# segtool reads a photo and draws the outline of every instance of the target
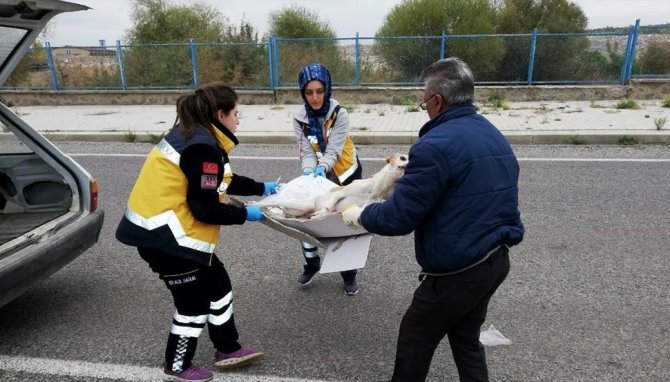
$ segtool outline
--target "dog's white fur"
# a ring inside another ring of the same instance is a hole
[[[334,188],[327,192],[315,196],[309,199],[292,201],[289,205],[278,205],[274,203],[265,203],[261,201],[254,204],[260,207],[280,207],[286,216],[295,217],[309,217],[341,212],[348,207],[355,205],[362,207],[370,203],[387,199],[391,196],[396,182],[403,174],[408,162],[408,155],[397,153],[385,159],[387,163],[382,169],[370,178],[355,180],[348,185]]]

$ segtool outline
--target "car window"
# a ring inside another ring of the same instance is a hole
[[[15,154],[20,154],[33,153],[33,151],[29,148],[12,132],[8,129],[0,118],[0,155]]]
[[[6,61],[13,50],[17,46],[19,42],[28,32],[27,30],[18,28],[14,28],[5,26],[0,26],[0,60],[1,64],[0,67],[4,67]]]

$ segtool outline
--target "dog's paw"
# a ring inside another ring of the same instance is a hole
[[[351,205],[345,209],[342,213],[342,217],[344,222],[349,226],[353,228],[357,228],[361,227],[360,220],[360,216],[363,210],[362,208],[356,205]]]

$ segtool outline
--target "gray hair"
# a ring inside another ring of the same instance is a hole
[[[426,91],[432,93],[439,93],[443,98],[447,106],[457,104],[467,103],[472,104],[474,100],[474,77],[468,65],[457,57],[449,57],[435,62],[426,68],[422,76]]]

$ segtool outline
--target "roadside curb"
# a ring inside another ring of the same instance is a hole
[[[545,144],[549,145],[564,144],[578,145],[583,144],[621,144],[622,137],[628,137],[629,144],[670,144],[670,132],[665,132],[661,134],[567,134],[507,134],[503,133],[511,144],[524,145]],[[51,141],[115,142],[148,142],[155,141],[158,135],[142,133],[136,133],[133,140],[129,138],[127,133],[114,132],[110,133],[70,133],[48,132],[50,133],[41,133]],[[410,145],[416,142],[418,136],[386,134],[355,134],[350,135],[357,145]],[[278,135],[266,134],[262,135],[252,134],[238,134],[237,139],[244,144],[293,144],[297,141],[293,135]]]

